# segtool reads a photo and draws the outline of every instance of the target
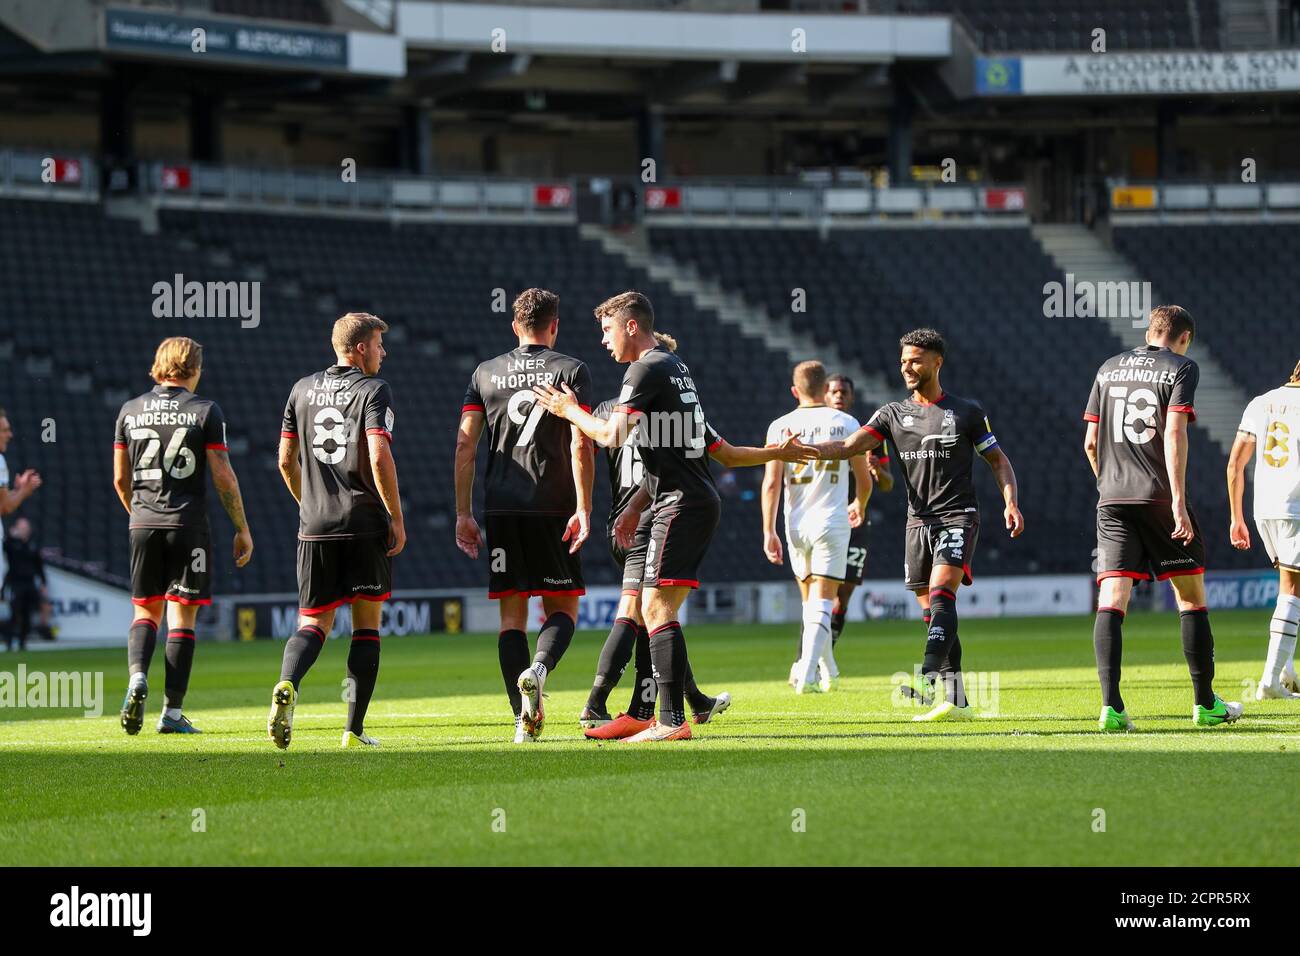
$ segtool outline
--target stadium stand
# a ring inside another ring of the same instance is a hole
[[[0,207],[0,314],[32,317],[31,325],[0,345],[0,367],[16,386],[7,402],[23,424],[10,459],[63,477],[62,491],[33,500],[36,518],[48,536],[118,575],[126,574],[125,517],[112,492],[107,469],[110,430],[120,401],[148,387],[147,368],[158,339],[171,334],[191,334],[205,345],[205,375],[199,389],[220,401],[229,423],[232,460],[240,476],[258,551],[250,567],[235,577],[222,547],[217,555],[219,588],[255,592],[294,590],[295,514],[274,464],[280,416],[292,381],[331,362],[327,334],[334,317],[351,308],[372,310],[390,322],[390,355],[382,373],[394,386],[399,416],[394,438],[411,541],[398,573],[401,587],[478,586],[483,572],[454,549],[451,473],[454,429],[466,383],[476,362],[512,347],[508,316],[491,311],[494,289],[504,289],[505,303],[527,285],[546,285],[562,294],[561,347],[589,362],[600,398],[615,394],[621,375],[602,348],[590,308],[615,290],[645,288],[656,302],[662,328],[677,335],[698,379],[710,419],[735,444],[762,443],[767,423],[785,407],[783,382],[789,374],[785,357],[752,338],[737,339],[713,319],[580,236],[573,226],[391,225],[373,221],[230,213],[163,212],[160,235],[144,235],[135,222],[104,217],[95,206],[5,200]],[[243,329],[238,319],[159,319],[151,316],[154,284],[180,273],[188,280],[261,280],[262,292],[259,326]],[[769,573],[758,543],[757,469],[737,474],[740,497],[732,499],[709,569],[716,579],[753,580]],[[615,583],[603,540],[607,481],[601,464],[596,484],[595,535],[587,553],[590,583]],[[48,416],[58,421],[58,442],[42,445],[33,425]],[[213,505],[212,525],[223,541],[228,523]],[[104,462],[85,463],[84,448],[104,447]]]
[[[981,469],[978,481],[985,528],[976,565],[1002,573],[1079,571],[1095,544],[1095,487],[1082,454],[1080,418],[1096,365],[1127,345],[1094,319],[1050,320],[1043,317],[1043,285],[1064,279],[1025,226],[835,230],[823,239],[816,230],[780,229],[747,230],[660,228],[650,230],[652,248],[696,269],[812,333],[819,342],[833,342],[867,368],[897,380],[896,339],[910,328],[928,324],[943,331],[951,348],[943,379],[949,390],[984,402],[997,434],[1019,472],[1027,531],[1013,546],[997,530],[1001,504],[991,477]],[[1222,500],[1222,454],[1205,436],[1193,428],[1192,474],[1194,502],[1204,528],[1227,528],[1227,518]],[[872,574],[889,575],[902,563],[900,508],[879,501],[873,512]],[[1233,567],[1247,563],[1235,551],[1211,546],[1215,567]],[[806,290],[808,312],[791,313],[792,289]]]
[[[919,14],[951,14],[964,21],[975,34],[977,45],[990,51],[1088,51],[1092,43],[1092,30],[1101,27],[1107,31],[1107,49],[1161,50],[1170,49],[1217,49],[1219,45],[1219,3],[1215,0],[1104,0],[1084,10],[1080,5],[1062,4],[1056,0],[898,0],[897,12]]]

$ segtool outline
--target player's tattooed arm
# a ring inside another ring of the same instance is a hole
[[[128,515],[132,512],[130,502],[132,489],[131,472],[131,463],[127,451],[122,448],[114,448],[114,487],[117,495]]]
[[[1012,464],[1001,448],[995,445],[987,451],[982,456],[993,472],[997,481],[1005,503],[1004,512],[1005,525],[1012,538],[1018,537],[1024,530],[1024,520],[1018,505],[1018,483]]]
[[[1193,539],[1194,533],[1185,497],[1186,483],[1185,479],[1188,456],[1188,413],[1170,410],[1167,415],[1164,439],[1166,467],[1172,493],[1171,507],[1175,525],[1171,538],[1189,543]]]
[[[458,431],[455,453],[454,482],[456,513],[455,537],[458,548],[472,559],[477,559],[480,550],[485,544],[484,534],[472,515],[472,505],[477,449],[485,423],[485,414],[480,411],[469,411],[462,414]]]
[[[281,435],[278,450],[278,468],[286,485],[297,502],[301,503],[301,467],[299,459],[298,438]]]
[[[1247,464],[1254,456],[1256,448],[1256,438],[1252,433],[1238,430],[1227,466],[1227,483],[1230,508],[1230,542],[1237,550],[1249,550],[1251,543],[1249,530],[1245,520],[1243,500],[1246,477]]]
[[[817,443],[811,447],[817,450],[819,457],[824,460],[833,460],[846,459],[875,449],[881,446],[882,440],[864,427],[856,431],[846,439],[839,441]]]
[[[1098,456],[1099,434],[1099,423],[1089,421],[1086,426],[1084,444],[1084,450],[1095,476],[1099,478],[1099,460]]]
[[[780,444],[761,448],[752,446],[733,446],[724,439],[710,451],[710,456],[724,466],[730,468],[764,465],[770,462],[796,462],[806,460],[815,460],[818,456],[814,447],[801,442],[798,436],[787,432],[785,440]]]
[[[238,481],[226,450],[208,449],[207,454],[207,464],[220,500],[235,529],[233,548],[234,561],[237,567],[243,567],[251,558],[253,544],[245,513]]]
[[[396,556],[405,548],[406,535],[395,462],[391,451],[390,440],[386,434],[371,433],[366,436],[372,472],[377,491],[389,515],[391,523],[388,556]]]

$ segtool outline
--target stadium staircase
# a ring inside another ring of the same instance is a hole
[[[737,334],[758,339],[785,354],[790,366],[816,356],[830,369],[845,372],[853,379],[863,404],[879,405],[891,400],[893,389],[879,373],[868,371],[853,359],[843,354],[834,343],[818,341],[810,334],[779,321],[762,305],[746,298],[744,294],[724,287],[714,278],[702,275],[694,264],[681,261],[669,254],[651,248],[646,230],[642,228],[615,230],[592,224],[579,226],[580,235],[599,242],[607,253],[620,257],[631,268],[642,270],[651,277],[668,285],[675,293],[689,298],[698,309],[712,311],[722,323],[735,329]]]
[[[1063,273],[1072,274],[1076,282],[1123,283],[1146,281],[1136,265],[1120,252],[1110,246],[1095,232],[1077,224],[1041,224],[1032,227],[1032,233]],[[1201,374],[1197,395],[1197,416],[1196,423],[1225,455],[1230,451],[1242,411],[1250,397],[1233,379],[1201,335],[1188,354],[1198,362]],[[1100,318],[1121,346],[1139,344],[1142,339],[1142,329],[1133,327],[1133,319],[1127,315]],[[1169,301],[1153,281],[1151,305]],[[1184,303],[1175,295],[1173,301]]]

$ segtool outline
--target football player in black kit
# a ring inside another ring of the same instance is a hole
[[[300,526],[298,540],[299,628],[285,644],[279,683],[274,686],[267,732],[278,748],[286,749],[291,742],[293,713],[302,679],[318,658],[340,605],[351,604],[351,642],[347,660],[348,712],[341,743],[343,748],[377,746],[378,741],[364,732],[364,721],[379,672],[381,607],[391,592],[392,558],[404,549],[406,537],[395,463],[391,452],[395,415],[390,385],[377,376],[386,354],[382,336],[389,326],[369,313],[348,313],[334,323],[331,339],[337,363],[295,383],[284,411],[279,447],[279,471],[299,507]]]
[[[651,511],[646,507],[654,497],[652,491],[641,491],[647,480],[635,437],[625,443],[606,448],[611,488],[611,510],[606,524],[612,558],[623,572],[622,591],[614,624],[599,655],[596,677],[579,721],[589,739],[624,739],[647,729],[653,722],[657,691],[651,665],[648,633],[641,612],[642,577],[651,528]],[[765,464],[768,460],[795,461],[811,458],[815,453],[792,437],[774,448],[739,447],[730,445],[706,423],[706,449],[710,457],[729,468]],[[729,707],[731,698],[725,690],[715,698],[703,693],[696,684],[689,660],[684,667],[685,697],[696,724],[707,723]],[[607,699],[632,657],[635,647],[636,679],[627,711],[611,717],[607,710]],[[592,414],[607,421],[618,402],[607,399]],[[656,330],[653,337],[670,352],[677,352],[676,339]]]
[[[534,388],[539,401],[554,415],[572,423],[603,447],[625,444],[635,432],[645,472],[653,480],[652,499],[642,584],[642,611],[649,634],[650,659],[657,685],[660,717],[656,723],[625,739],[629,742],[682,740],[691,738],[684,699],[687,661],[685,638],[677,616],[690,590],[698,587],[698,571],[720,519],[720,501],[707,462],[708,428],[689,367],[654,337],[654,311],[646,295],[629,291],[608,299],[594,310],[602,329],[602,343],[617,362],[629,364],[615,408],[608,420],[601,420],[582,407],[580,398],[566,385],[562,390],[548,383]]]
[[[1195,418],[1195,392],[1199,379],[1199,366],[1186,356],[1195,331],[1192,315],[1176,304],[1151,309],[1145,345],[1112,357],[1098,369],[1083,418],[1086,422],[1085,451],[1097,480],[1099,499],[1097,518],[1099,606],[1094,627],[1094,647],[1102,693],[1099,727],[1105,732],[1134,729],[1120,694],[1122,647],[1121,629],[1135,580],[1168,580],[1173,587],[1180,614],[1181,639],[1194,690],[1193,723],[1200,727],[1235,722],[1244,711],[1240,702],[1226,702],[1213,693],[1214,645],[1206,606],[1204,538],[1186,499],[1187,427]]]
[[[583,362],[554,350],[559,324],[558,295],[535,287],[520,294],[513,304],[513,329],[518,339],[517,348],[480,364],[473,374],[462,408],[455,456],[456,544],[469,557],[477,559],[485,538],[471,512],[477,446],[485,427],[490,439],[485,492],[486,546],[489,558],[489,597],[500,601],[499,663],[516,723],[515,743],[536,742],[544,726],[543,689],[547,676],[558,664],[573,639],[580,595],[585,593],[579,551],[589,534],[594,464],[592,445],[578,429],[547,415],[531,389],[538,384],[565,384],[587,411],[592,406],[590,373]],[[541,596],[545,618],[530,665],[527,634],[529,597]]]
[[[815,444],[823,458],[845,458],[872,450],[887,442],[900,464],[908,494],[909,507],[905,551],[905,582],[930,620],[921,672],[921,686],[913,690],[924,700],[929,697],[937,678],[942,678],[945,699],[913,720],[926,721],[969,718],[975,715],[966,698],[962,677],[956,598],[958,586],[972,583],[972,563],[979,527],[978,505],[970,471],[977,454],[992,468],[1004,499],[1004,523],[1012,538],[1022,534],[1024,522],[1018,506],[1018,489],[1013,467],[994,436],[980,403],[944,393],[939,376],[947,348],[943,339],[934,329],[917,329],[900,338],[900,371],[911,396],[879,408],[862,428],[847,440]]]
[[[142,727],[148,689],[147,676],[166,602],[169,628],[165,646],[165,705],[157,727],[159,733],[199,733],[182,711],[195,651],[195,623],[199,606],[210,604],[210,539],[206,503],[206,474],[209,470],[223,506],[235,527],[233,554],[236,567],[247,565],[253,549],[237,478],[229,462],[223,413],[216,403],[195,394],[202,370],[202,347],[190,338],[172,337],[159,344],[151,371],[156,387],[124,403],[117,418],[114,445],[114,487],[129,517],[132,602],[139,609],[128,634],[129,685],[119,718],[126,734],[137,735]]]

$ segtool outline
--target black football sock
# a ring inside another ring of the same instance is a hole
[[[634,651],[638,626],[631,618],[621,617],[616,619],[600,652],[597,669],[586,707],[596,713],[607,713],[608,697],[621,678]]]
[[[518,685],[519,676],[529,665],[529,655],[527,635],[521,630],[507,630],[499,633],[498,650],[501,672],[513,713],[517,718],[521,713],[522,703]]]
[[[316,625],[306,625],[299,628],[286,642],[282,663],[280,681],[289,680],[297,691],[306,674],[318,658],[326,638],[324,631]]]
[[[955,593],[945,588],[937,588],[930,591],[930,617],[922,673],[928,677],[938,673],[948,655],[951,643],[957,635],[958,625]]]
[[[958,637],[954,636],[951,640],[947,658],[939,670],[939,676],[942,681],[946,700],[961,708],[969,705],[964,688],[964,681],[961,669],[962,655],[961,645]]]
[[[685,663],[684,686],[684,696],[693,714],[706,714],[713,708],[714,698],[702,692],[696,683],[689,660]]]
[[[378,629],[354,629],[347,662],[347,671],[351,692],[348,703],[347,730],[358,736],[363,733],[364,721],[376,683],[379,668],[381,643]]]
[[[837,612],[832,612],[831,625],[831,641],[832,650],[836,646],[846,624],[846,611],[842,609]]]
[[[1103,705],[1108,706],[1120,713],[1125,709],[1120,690],[1122,653],[1122,629],[1125,613],[1113,607],[1100,607],[1095,618],[1093,641]]]
[[[183,628],[170,628],[165,645],[165,708],[181,709],[191,673],[195,647],[195,635],[193,629]]]
[[[658,692],[658,686],[654,676],[654,670],[651,657],[649,637],[647,630],[643,624],[637,628],[635,648],[635,667],[636,677],[627,714],[638,720],[648,720],[653,719]]]
[[[536,650],[533,661],[544,665],[548,673],[554,670],[570,645],[575,629],[575,620],[565,612],[558,611],[548,616],[538,636]]]
[[[1212,687],[1215,670],[1213,637],[1206,608],[1180,612],[1181,637],[1185,657],[1187,661],[1197,703],[1204,708],[1213,708],[1215,695]]]
[[[132,623],[128,636],[128,647],[129,677],[136,673],[142,673],[147,675],[156,644],[157,625],[147,619],[137,619]]]
[[[673,620],[649,633],[649,646],[660,702],[660,723],[676,726],[685,723],[684,683],[687,660],[685,639],[679,623]]]

